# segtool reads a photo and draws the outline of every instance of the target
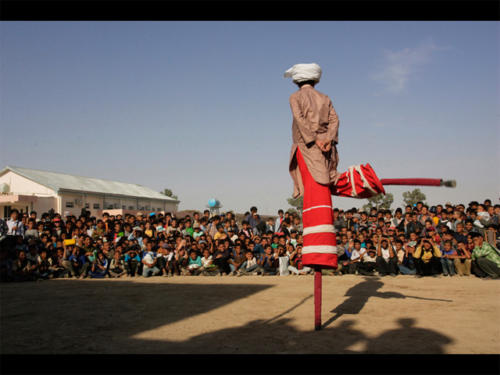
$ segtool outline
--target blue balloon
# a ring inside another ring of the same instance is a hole
[[[213,208],[214,207],[218,204],[217,203],[216,199],[213,198],[209,200],[208,203],[209,207]]]

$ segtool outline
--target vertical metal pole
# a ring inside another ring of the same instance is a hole
[[[321,330],[321,315],[322,293],[322,273],[320,267],[315,267],[314,290],[315,317],[315,330]]]

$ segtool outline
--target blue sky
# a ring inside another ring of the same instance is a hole
[[[0,164],[56,171],[141,184],[159,190],[170,187],[182,202],[179,209],[204,209],[209,198],[217,197],[226,209],[242,212],[255,204],[262,213],[273,214],[280,208],[287,209],[293,186],[288,171],[292,119],[287,98],[297,89],[282,73],[295,63],[317,62],[324,71],[318,90],[330,96],[340,118],[339,142],[340,172],[351,165],[369,162],[380,177],[429,177],[457,179],[457,189],[421,188],[430,204],[490,199],[497,204],[500,193],[499,136],[500,75],[499,70],[500,27],[498,22],[4,22],[0,23]],[[367,201],[334,197],[334,206],[342,208],[359,207]],[[393,208],[401,204],[404,187],[387,188],[395,197]]]

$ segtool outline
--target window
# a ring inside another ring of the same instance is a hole
[[[90,205],[89,203],[85,203],[85,208],[88,209],[89,209]]]
[[[129,206],[129,210],[133,210],[134,208],[134,206]]]
[[[100,209],[100,204],[98,203],[94,203],[93,205],[93,209]]]
[[[66,203],[66,208],[72,208],[74,207],[74,203],[70,201],[69,201],[67,202]]]
[[[122,209],[125,210],[126,209],[126,205],[122,205]]]
[[[107,209],[113,209],[114,208],[113,204],[108,204],[107,207]]]

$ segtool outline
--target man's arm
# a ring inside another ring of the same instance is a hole
[[[387,237],[388,241],[389,254],[391,258],[396,256],[396,253],[392,244],[391,238],[389,237]]]
[[[381,251],[381,236],[378,237],[377,248],[377,255],[378,257],[382,256]]]
[[[471,253],[465,248],[464,247],[463,251],[465,255],[465,259],[470,259],[471,257]]]
[[[434,255],[439,258],[442,257],[442,254],[439,248],[431,238],[430,240],[431,244],[434,250]]]
[[[419,245],[417,247],[413,255],[413,258],[417,258],[416,259],[420,258],[422,250],[423,242],[422,240]]]
[[[338,141],[338,134],[339,122],[338,117],[330,99],[329,104],[329,124],[326,133],[319,133],[316,138],[325,142],[325,147],[330,146],[332,142],[337,145]],[[329,148],[325,150],[329,152]]]
[[[350,258],[350,264],[357,263],[355,262],[360,262],[361,257],[359,252],[353,250],[353,251]]]
[[[367,253],[367,252],[366,248],[361,248],[360,251],[360,261],[363,261],[364,257]]]
[[[300,132],[303,138],[305,143],[308,144],[312,143],[316,141],[316,131],[318,127],[318,124],[313,124],[306,120],[303,113],[300,103],[296,95],[290,96],[290,105],[293,116],[298,126]]]
[[[471,252],[471,258],[472,260],[476,260],[479,256],[478,253],[480,252],[480,248],[479,247],[475,247]]]
[[[257,260],[257,264],[260,266],[264,265],[263,264],[264,257],[262,256],[258,259]]]

